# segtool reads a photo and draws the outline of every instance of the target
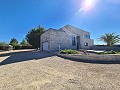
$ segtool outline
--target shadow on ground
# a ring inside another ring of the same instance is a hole
[[[15,52],[11,52],[0,54],[0,57],[10,56],[11,55],[20,53],[29,52],[31,51],[17,51]],[[34,50],[33,49],[33,51],[34,51]]]
[[[3,65],[14,63],[21,62],[25,61],[34,60],[45,58],[49,57],[54,56],[54,54],[45,52],[37,51],[27,51],[23,52],[16,52],[4,54],[1,54],[0,57],[9,56],[11,57],[9,57],[0,63],[0,66]]]

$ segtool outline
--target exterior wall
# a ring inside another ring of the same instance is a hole
[[[83,36],[85,35],[89,35],[90,37],[90,33],[86,31],[80,29],[69,25],[66,26],[58,30],[52,29],[50,29],[41,35],[41,51],[43,47],[42,48],[42,43],[47,42],[48,42],[48,47],[49,51],[54,50],[58,50],[59,48],[59,44],[61,48],[62,49],[77,49],[77,36],[80,36],[80,48],[83,49],[89,49],[91,45],[92,46],[94,43],[95,42],[91,39],[88,39]],[[75,36],[76,37],[75,42],[76,40],[76,45],[74,46],[72,46],[72,36]],[[88,43],[88,46],[85,46],[85,42]]]
[[[82,62],[93,63],[106,64],[120,64],[120,55],[72,55],[60,54],[56,53],[57,56],[68,59],[72,60],[76,61],[74,60]]]
[[[95,46],[91,46],[90,49],[95,50],[109,50],[107,51],[111,50],[120,51],[120,47],[118,46],[114,46],[110,47],[105,45],[93,45]]]
[[[41,47],[42,45],[42,43],[47,42],[48,42],[48,47],[49,45],[48,49],[49,47],[49,51],[55,50],[59,50],[59,44],[62,50],[63,49],[77,49],[77,46],[72,46],[72,36],[69,35],[63,31],[55,30],[50,30],[46,31],[43,35],[42,33],[41,40]],[[43,47],[40,48],[42,49]]]
[[[49,46],[48,49],[50,47],[50,43],[49,45],[50,40],[50,32],[52,31],[46,31],[46,32],[42,34],[40,38],[41,40],[40,45],[41,43],[41,45],[40,49],[43,50],[43,44],[44,42],[48,42],[48,46]]]
[[[66,31],[68,33],[78,35],[76,36],[80,36],[80,47],[83,49],[89,49],[90,47],[90,46],[94,45],[94,40],[92,39],[88,39],[83,36],[85,35],[89,35],[90,37],[90,33],[86,31],[80,29],[69,25],[68,25],[64,27],[59,30]],[[85,46],[86,41],[88,44],[88,46]]]

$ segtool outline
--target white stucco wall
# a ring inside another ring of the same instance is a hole
[[[77,47],[76,46],[72,46],[72,36],[71,36],[66,33],[62,31],[54,30],[50,30],[46,31],[43,35],[42,33],[41,40],[41,47],[42,45],[42,43],[46,42],[50,43],[47,45],[49,45],[48,49],[49,47],[49,51],[54,50],[59,50],[59,44],[62,50],[63,49],[77,49]],[[40,48],[42,49],[42,47]]]
[[[90,47],[90,46],[94,45],[94,40],[92,39],[88,39],[83,36],[85,35],[89,35],[90,37],[90,33],[86,31],[80,29],[69,25],[68,25],[64,27],[59,30],[65,31],[69,32],[68,31],[73,33],[74,34],[78,36],[80,36],[80,44],[82,49],[89,49]],[[88,46],[85,46],[86,41],[88,44]]]
[[[46,32],[41,35],[41,51],[42,49],[42,43],[47,42],[48,42],[48,47],[49,51],[54,50],[58,50],[59,48],[59,44],[61,47],[61,49],[77,49],[77,37],[76,40],[76,46],[72,46],[72,38],[73,34],[75,36],[80,36],[80,44],[82,49],[90,49],[88,48],[94,44],[94,41],[92,39],[88,39],[84,37],[85,33],[86,35],[90,35],[90,33],[86,31],[82,30],[81,30],[78,28],[77,28],[70,26],[66,26],[58,30],[50,29],[46,31]],[[87,42],[88,44],[88,46],[84,46],[86,45],[83,43]]]

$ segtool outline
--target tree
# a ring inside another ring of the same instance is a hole
[[[11,38],[10,45],[15,46],[19,45],[18,44],[18,40],[14,38],[12,40]]]
[[[100,40],[106,43],[107,43],[108,46],[111,46],[115,44],[120,42],[120,35],[116,35],[115,33],[107,33],[103,35],[98,39]]]
[[[5,42],[0,42],[0,46],[4,46],[9,44]]]
[[[24,46],[28,45],[28,43],[24,38],[21,43],[22,46]]]
[[[40,48],[40,37],[45,31],[45,29],[44,28],[39,26],[38,28],[33,28],[35,29],[30,30],[26,36],[26,39],[30,45],[31,44],[34,48],[38,48],[36,49]]]

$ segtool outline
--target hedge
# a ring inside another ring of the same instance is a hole
[[[35,49],[31,46],[15,46],[13,49],[15,50],[26,49]],[[0,46],[0,50],[4,50],[4,46]],[[9,50],[9,49],[8,48],[8,50]]]
[[[15,45],[14,50],[25,49],[35,49],[31,46],[16,46]]]

